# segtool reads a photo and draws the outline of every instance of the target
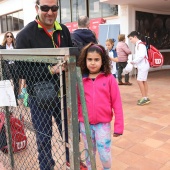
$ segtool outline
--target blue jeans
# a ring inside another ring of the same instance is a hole
[[[40,170],[51,170],[55,165],[55,163],[52,157],[52,151],[51,153],[52,145],[51,147],[52,129],[52,116],[54,116],[56,124],[57,124],[60,133],[61,135],[62,130],[61,111],[60,106],[60,102],[58,101],[56,101],[56,107],[54,108],[49,108],[43,109],[38,107],[38,104],[35,97],[29,96],[29,104],[31,112],[31,116],[34,128],[36,132],[36,139],[38,150],[38,157],[40,166]],[[64,103],[64,115],[65,133],[65,137],[67,143],[68,141],[68,128],[67,121],[66,104],[66,100]],[[67,147],[66,150],[66,159],[69,163],[69,151]]]

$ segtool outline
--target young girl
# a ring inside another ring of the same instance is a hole
[[[106,47],[109,53],[109,55],[111,62],[111,69],[112,67],[111,72],[116,79],[117,68],[116,63],[117,62],[118,62],[117,54],[115,50],[113,49],[115,40],[113,39],[107,39],[106,42]]]
[[[118,86],[116,80],[111,73],[110,62],[109,57],[106,51],[103,46],[91,43],[84,47],[79,59],[78,64],[80,67],[84,78],[83,79],[84,90],[89,122],[91,131],[91,135],[93,146],[94,155],[96,153],[96,149],[98,149],[99,156],[104,170],[110,170],[111,168],[111,122],[114,114],[115,118],[114,127],[114,131],[113,136],[116,137],[122,135],[124,127],[123,114],[122,103]],[[82,135],[83,141],[84,139],[85,148],[87,148],[87,143],[84,122],[81,103],[79,95],[78,100],[78,116],[80,123],[80,131]],[[86,162],[88,170],[92,170],[91,169],[89,157]]]

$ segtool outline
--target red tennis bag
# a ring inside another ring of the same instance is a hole
[[[145,41],[147,42],[141,42],[138,44],[143,44],[145,45],[147,50],[148,57],[149,58],[145,57],[148,61],[150,65],[150,67],[154,68],[159,67],[161,67],[163,65],[164,61],[164,57],[157,48],[150,44],[150,37],[145,36]]]
[[[27,145],[27,138],[25,134],[24,127],[24,119],[20,120],[17,118],[15,118],[11,113],[10,118],[10,126],[12,138],[12,145],[13,151],[14,153],[25,149]],[[5,129],[5,116],[3,112],[1,112],[0,115],[0,148],[3,152],[7,153],[8,151],[7,141]]]

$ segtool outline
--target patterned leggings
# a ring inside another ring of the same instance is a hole
[[[103,166],[104,170],[110,170],[111,168],[111,127],[110,123],[101,123],[94,125],[90,125],[91,134],[93,146],[93,151],[95,156],[96,154],[96,150],[97,148],[100,158],[101,162]],[[86,136],[84,123],[80,122],[80,132],[81,132],[84,143],[86,149],[88,148],[87,143],[87,141]],[[88,170],[92,170],[90,162],[90,159],[87,152],[86,153],[86,158],[88,155],[88,159],[86,160],[86,164],[88,168]]]

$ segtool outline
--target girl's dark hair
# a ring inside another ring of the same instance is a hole
[[[135,36],[139,39],[141,39],[141,34],[140,33],[136,31],[132,31],[128,36],[128,39],[130,37],[134,37]]]
[[[104,47],[100,45],[92,43],[90,43],[84,47],[81,51],[81,53],[78,60],[78,66],[80,67],[82,74],[89,74],[89,71],[87,67],[86,62],[87,54],[90,53],[96,52],[100,55],[102,59],[102,63],[101,70],[103,72],[107,75],[111,73],[111,63],[108,55]]]

